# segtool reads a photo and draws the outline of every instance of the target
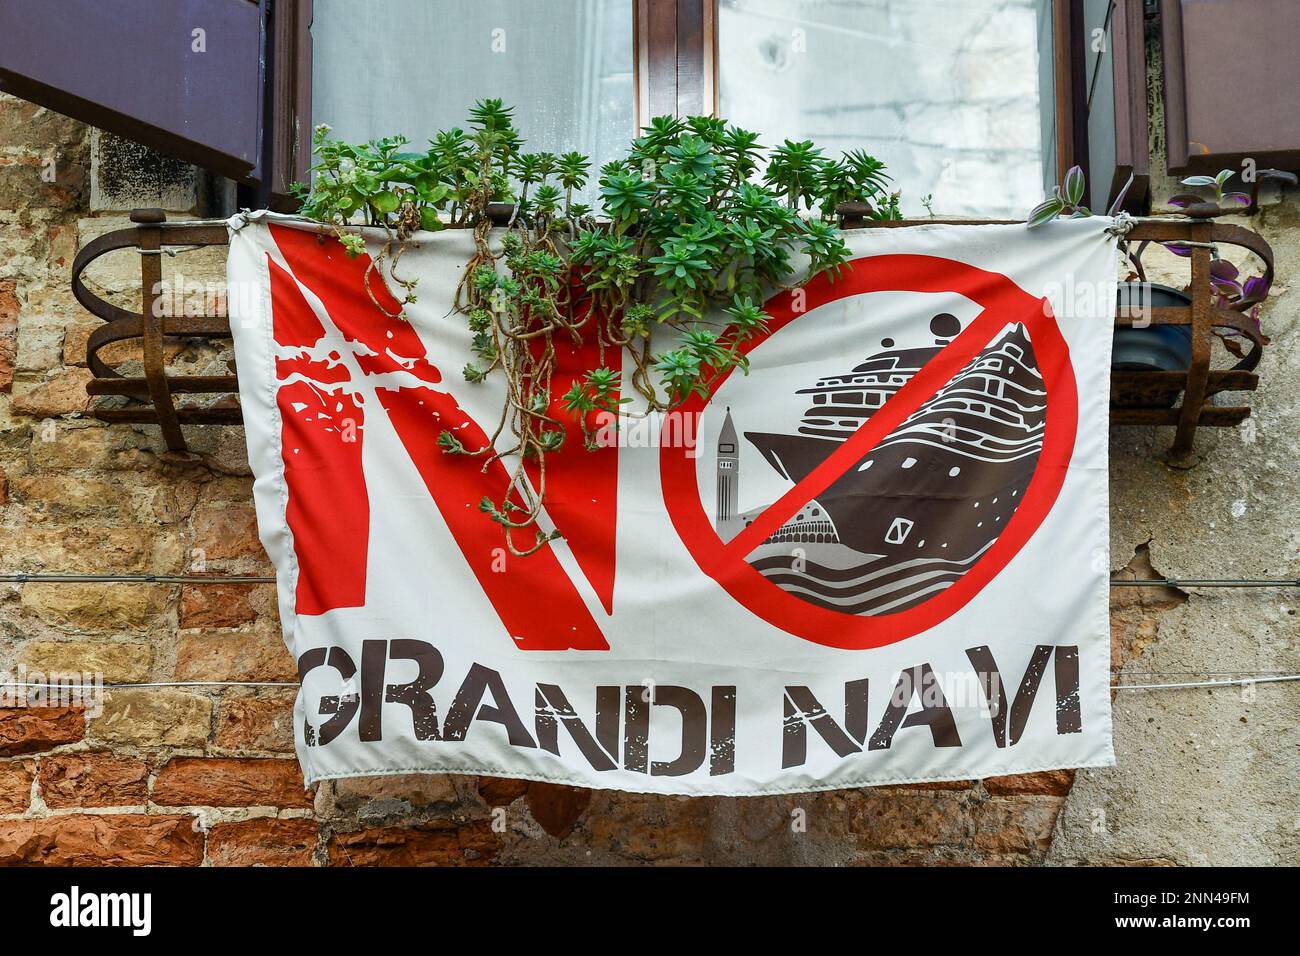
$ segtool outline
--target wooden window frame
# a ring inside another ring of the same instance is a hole
[[[312,118],[311,108],[312,74],[312,43],[310,30],[314,13],[312,0],[277,0],[272,7],[267,46],[268,80],[265,85],[263,110],[268,122],[263,132],[263,166],[269,172],[257,198],[265,200],[259,204],[273,208],[296,208],[298,203],[289,196],[293,182],[308,182],[311,162]]]
[[[717,0],[633,0],[634,73],[636,92],[636,123],[638,130],[654,116],[667,114],[679,117],[702,114],[716,114],[718,93],[717,74]]]
[[[1112,46],[1114,61],[1114,100],[1116,123],[1116,167],[1110,190],[1112,200],[1123,187],[1130,174],[1133,180],[1123,206],[1129,212],[1146,213],[1150,206],[1150,159],[1145,28],[1145,5],[1143,0],[1120,0],[1121,8],[1114,20]]]
[[[1052,0],[1055,38],[1058,182],[1063,181],[1065,173],[1071,166],[1080,165],[1091,184],[1097,175],[1109,174],[1107,206],[1116,199],[1132,178],[1121,208],[1134,213],[1145,213],[1149,206],[1149,161],[1144,12],[1144,0],[1113,0],[1109,51],[1114,87],[1115,163],[1113,170],[1091,170],[1088,136],[1090,76],[1087,72],[1089,35],[1085,23],[1083,0]]]
[[[634,72],[636,80],[638,128],[653,116],[666,114],[680,116],[718,112],[718,0],[634,0]],[[1076,107],[1086,88],[1084,51],[1085,41],[1080,28],[1083,0],[1052,0],[1055,58],[1056,149],[1060,178],[1086,151],[1086,109],[1082,114]],[[1140,0],[1136,5],[1140,17]]]
[[[634,68],[638,129],[653,116],[667,114],[678,116],[718,113],[718,0],[634,0]],[[1143,10],[1142,0],[1115,0],[1110,51],[1115,85],[1116,165],[1106,189],[1113,200],[1133,175],[1124,208],[1143,212],[1149,181],[1148,162]],[[1088,113],[1087,36],[1084,26],[1083,0],[1052,0],[1057,181],[1062,181],[1068,168],[1077,164],[1090,174],[1088,151]]]
[[[311,158],[312,25],[314,0],[190,0],[195,16],[234,24],[216,49],[239,50],[243,63],[224,62],[216,50],[198,64],[184,58],[189,35],[179,36],[176,23],[162,23],[145,0],[133,0],[97,31],[112,34],[106,47],[99,36],[69,38],[58,23],[102,9],[92,0],[44,0],[37,17],[25,10],[0,16],[0,81],[13,93],[237,180],[242,185],[240,204],[285,209],[295,205],[289,194],[292,182],[305,181]],[[719,0],[627,0],[632,18],[636,129],[656,115],[717,114]],[[1053,0],[1058,174],[1077,163],[1087,168],[1087,120],[1083,0]],[[1142,0],[1113,0],[1123,13],[1114,25],[1117,117],[1117,181],[1130,173],[1146,178],[1146,127]]]

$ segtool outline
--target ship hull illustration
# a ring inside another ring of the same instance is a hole
[[[948,383],[745,559],[776,585],[813,604],[865,616],[909,608],[951,585],[989,549],[1015,512],[1033,476],[1041,449],[1046,410],[1045,391],[1030,341],[1022,326],[1013,326],[983,350]],[[879,409],[945,342],[941,338],[934,348],[885,350],[843,374],[826,377],[796,394],[812,398],[795,435],[745,430],[744,437],[776,472],[793,483],[799,483]],[[762,509],[737,514],[738,455],[722,456],[723,446],[735,450],[736,432],[729,413],[719,445],[719,493],[721,502],[725,470],[727,511],[718,510],[717,531],[729,541]],[[931,327],[948,331],[951,315],[937,317]]]

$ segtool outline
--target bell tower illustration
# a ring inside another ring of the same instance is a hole
[[[741,529],[743,523],[739,516],[738,480],[739,458],[738,436],[728,406],[725,419],[718,438],[716,461],[717,498],[715,522],[715,528],[723,542],[731,540]]]

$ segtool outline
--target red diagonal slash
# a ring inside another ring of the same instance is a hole
[[[746,556],[786,523],[802,506],[825,490],[857,463],[968,364],[1007,324],[1006,319],[985,310],[948,345],[937,354],[817,467],[758,516],[726,545],[726,549],[738,556]]]
[[[303,615],[320,614],[335,607],[364,606],[369,534],[369,497],[362,470],[364,410],[357,396],[344,389],[349,375],[344,367],[308,353],[326,334],[293,278],[268,255],[266,259],[273,310],[272,334],[278,346],[303,350],[298,356],[276,359],[276,400],[282,424],[281,442],[285,483],[290,491],[285,511],[299,565],[295,609]]]
[[[772,318],[767,335],[747,341],[741,349],[749,354],[777,332],[819,306],[849,296],[882,291],[960,294],[982,308],[980,315],[822,463],[728,543],[721,542],[701,500],[696,461],[681,448],[661,447],[662,492],[673,526],[701,568],[741,604],[779,629],[812,642],[837,648],[860,649],[885,646],[930,629],[960,610],[1011,561],[1044,520],[1059,494],[1073,453],[1078,421],[1077,386],[1066,343],[1046,301],[1030,295],[1005,276],[955,260],[923,255],[879,255],[854,260],[841,278],[833,283],[823,274],[807,283],[804,308],[795,312],[793,295],[781,293],[766,305]],[[832,484],[951,379],[1006,326],[1020,323],[1027,328],[1048,397],[1043,445],[1033,477],[1002,534],[966,573],[942,592],[906,610],[871,616],[857,616],[812,605],[782,590],[745,561],[745,557],[803,505]],[[699,415],[728,376],[720,377],[706,396],[694,396],[683,405],[683,413]]]
[[[362,376],[388,375],[389,381],[376,387],[376,394],[467,563],[517,647],[528,650],[609,649],[598,624],[549,545],[527,558],[504,558],[502,532],[477,509],[483,496],[497,498],[508,483],[505,466],[498,460],[483,471],[483,459],[445,455],[437,445],[438,433],[449,428],[470,448],[483,447],[489,438],[441,384],[442,378],[410,323],[391,317],[401,310],[377,270],[370,274],[370,293],[364,279],[371,260],[365,255],[349,259],[337,239],[324,240],[308,231],[272,225],[270,231],[296,282],[313,291],[345,341],[363,347],[354,355]],[[334,607],[355,606],[365,594],[366,561],[340,560],[340,555],[365,554],[369,507],[358,442],[346,447],[329,435],[313,444],[314,469],[331,468],[329,481],[311,480],[311,472],[286,468],[291,508],[286,514],[299,552],[324,543],[327,549],[312,555],[299,554],[300,569],[318,568],[317,577],[299,575],[300,613],[322,613]],[[313,529],[322,522],[360,532],[362,540],[334,533],[325,542]],[[306,339],[291,344],[308,348],[325,341],[318,322]],[[284,292],[271,304],[277,317],[288,308],[291,298]],[[347,573],[336,573],[335,560]]]

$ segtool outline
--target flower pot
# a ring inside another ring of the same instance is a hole
[[[1115,328],[1113,340],[1112,371],[1141,372],[1186,371],[1190,365],[1192,347],[1190,326],[1166,325],[1151,325],[1143,328],[1123,326]],[[1118,307],[1143,307],[1152,308],[1189,306],[1192,300],[1185,292],[1165,285],[1147,282],[1120,283],[1118,291]],[[1117,407],[1172,407],[1181,389],[1170,389],[1157,393],[1147,389],[1135,390],[1117,382],[1112,390],[1112,403]]]

